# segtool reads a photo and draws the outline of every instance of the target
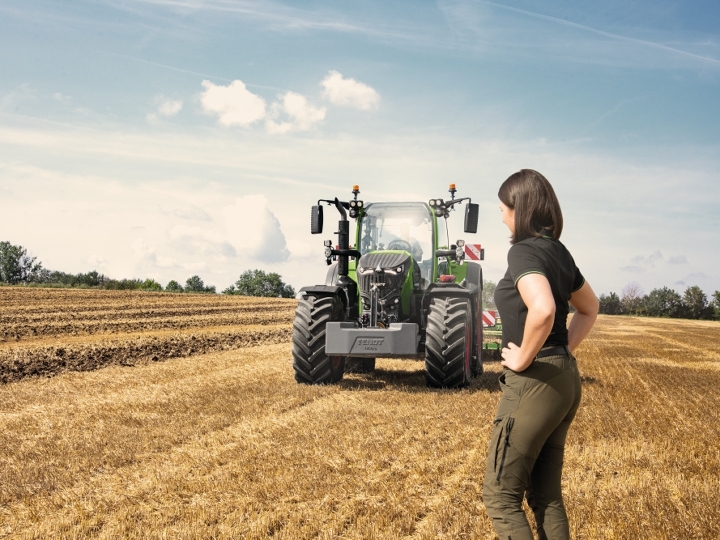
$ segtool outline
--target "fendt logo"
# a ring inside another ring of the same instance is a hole
[[[357,341],[357,345],[368,346],[378,346],[383,344],[384,342],[384,338],[358,338]]]

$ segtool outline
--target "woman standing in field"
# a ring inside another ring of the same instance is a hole
[[[503,223],[510,229],[512,245],[508,253],[508,270],[497,286],[495,299],[503,324],[502,374],[499,379],[503,394],[498,407],[490,444],[482,497],[500,540],[532,540],[533,536],[522,507],[524,495],[535,515],[540,539],[569,539],[569,526],[561,492],[561,476],[566,435],[580,403],[581,393],[580,378],[573,352],[593,327],[598,311],[598,302],[590,286],[582,276],[569,252],[559,240],[563,225],[562,213],[552,186],[544,176],[534,170],[524,169],[508,177],[498,192]],[[575,307],[576,312],[567,328],[568,302]]]

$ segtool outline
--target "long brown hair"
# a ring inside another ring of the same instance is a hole
[[[559,202],[549,181],[540,173],[531,169],[522,169],[509,177],[501,186],[498,193],[499,199],[509,208],[515,210],[515,230],[511,240],[513,244],[531,237],[542,237],[541,229],[546,229],[555,240],[559,240],[563,226],[563,218]]]

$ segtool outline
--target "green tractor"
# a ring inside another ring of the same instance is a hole
[[[450,184],[450,200],[432,199],[428,202],[391,202],[365,203],[358,199],[359,187],[353,186],[353,199],[347,202],[321,199],[312,209],[311,234],[321,234],[323,229],[323,203],[334,206],[340,214],[337,244],[329,240],[324,241],[326,261],[329,267],[325,284],[300,288],[301,297],[295,314],[292,351],[295,376],[297,382],[311,384],[334,383],[340,381],[347,368],[357,371],[373,371],[376,357],[424,358],[426,381],[429,386],[455,388],[468,385],[472,377],[482,373],[483,332],[482,315],[482,268],[478,262],[466,262],[465,242],[461,239],[450,245],[447,220],[455,206],[466,202],[464,228],[465,233],[477,233],[479,206],[467,198],[456,198],[455,184]],[[349,215],[355,222],[351,246]]]

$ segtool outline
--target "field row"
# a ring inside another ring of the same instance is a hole
[[[10,324],[0,324],[0,351],[4,342],[8,342],[62,335],[82,335],[151,332],[165,330],[174,330],[197,329],[206,327],[273,324],[281,324],[292,323],[294,315],[294,303],[290,305],[272,306],[268,309],[261,307],[256,310],[246,310],[235,312],[229,310],[209,315],[197,315],[193,314],[169,316],[154,312],[151,317],[119,319],[106,318],[101,315],[84,318],[80,316],[76,318],[62,320],[62,314],[56,314],[57,319],[51,321],[44,319],[29,322],[14,322]]]
[[[288,299],[236,297],[213,295],[174,294],[120,291],[16,288],[0,287],[0,383],[8,383],[28,377],[47,377],[66,371],[88,371],[111,365],[138,365],[150,362],[263,344],[284,342],[290,339],[296,301]]]
[[[288,299],[247,297],[243,296],[177,293],[155,293],[143,291],[120,291],[89,289],[83,289],[16,287],[0,287],[0,309],[3,315],[12,314],[22,315],[47,314],[65,312],[70,309],[80,312],[117,312],[138,310],[151,311],[156,309],[188,310],[218,309],[246,306],[256,309],[267,306],[287,304]]]

